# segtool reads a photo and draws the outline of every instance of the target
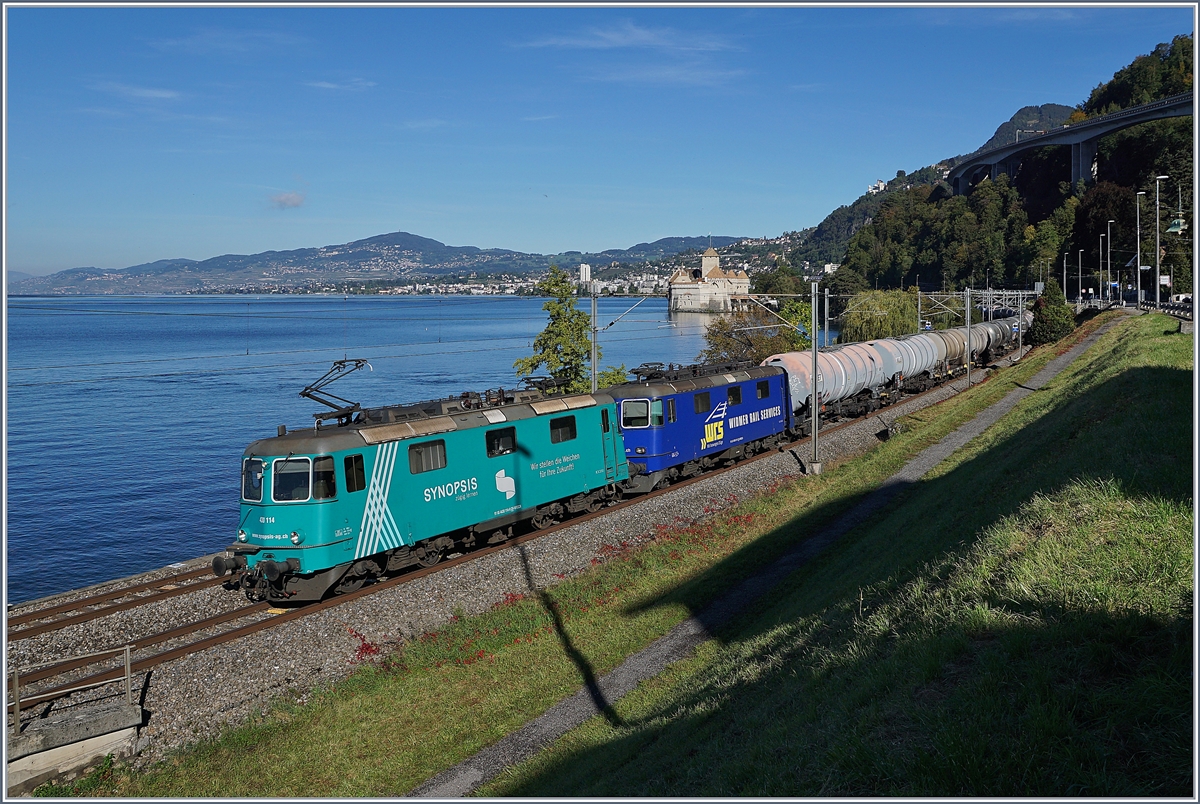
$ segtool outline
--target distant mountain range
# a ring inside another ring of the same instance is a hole
[[[7,280],[9,294],[89,294],[269,292],[332,288],[347,282],[428,280],[447,277],[490,276],[521,276],[544,271],[553,263],[569,268],[585,261],[601,268],[616,263],[635,264],[660,259],[689,250],[728,245],[743,239],[725,236],[699,237],[669,237],[627,248],[593,253],[571,251],[553,255],[532,254],[502,249],[482,249],[471,246],[449,246],[438,241],[405,232],[393,232],[340,245],[243,255],[223,255],[205,260],[167,259],[120,269],[75,268],[40,277],[9,270]]]
[[[748,269],[769,267],[775,253],[786,253],[792,261],[839,262],[853,233],[874,218],[888,193],[915,183],[937,183],[943,171],[967,155],[951,158],[911,174],[898,173],[882,193],[864,195],[851,204],[837,208],[817,227],[751,243],[740,237],[669,237],[625,248],[592,253],[572,251],[548,255],[446,244],[406,232],[384,234],[340,245],[243,255],[228,254],[204,260],[166,259],[122,269],[75,268],[42,277],[9,270],[6,277],[9,294],[89,294],[287,292],[302,290],[335,290],[347,283],[430,280],[473,277],[522,277],[545,271],[552,263],[571,268],[584,261],[601,270],[615,263],[628,265],[665,260],[691,250],[702,250],[711,245],[729,254],[737,251]],[[1061,127],[1075,108],[1055,103],[1020,108],[978,151],[1013,143],[1018,137]]]

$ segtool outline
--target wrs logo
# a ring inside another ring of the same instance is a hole
[[[720,402],[713,410],[706,420],[704,436],[701,443],[701,451],[724,440],[724,420],[727,410],[727,402]]]
[[[515,479],[507,476],[505,470],[502,469],[496,473],[495,477],[496,487],[498,491],[504,493],[507,499],[512,499],[516,493],[516,488]]]

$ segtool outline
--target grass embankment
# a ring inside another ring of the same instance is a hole
[[[493,795],[704,796],[745,795],[896,795],[1107,796],[1192,795],[1192,338],[1163,332],[1178,327],[1161,315],[1124,321],[1046,390],[1032,395],[990,430],[937,468],[883,521],[860,529],[772,595],[772,604],[616,705],[622,728],[594,719],[482,792]]]
[[[882,527],[859,533],[773,596],[770,614],[740,624],[677,666],[488,792],[566,794],[577,792],[683,794],[991,790],[992,779],[974,771],[920,783],[919,763],[957,767],[937,759],[956,726],[964,727],[964,684],[977,682],[979,644],[1009,652],[1011,603],[985,596],[964,609],[956,597],[990,589],[985,579],[961,593],[950,584],[956,566],[992,540],[998,521],[1038,491],[1062,493],[1065,477],[1052,469],[1065,450],[1052,446],[1035,460],[1023,439],[997,435],[1004,443],[975,447],[937,478],[921,485]],[[748,573],[843,512],[904,462],[1033,374],[1054,355],[1045,349],[975,389],[907,419],[905,431],[863,458],[814,478],[789,482],[702,524],[663,529],[653,544],[632,552],[614,544],[611,559],[548,590],[536,591],[414,642],[301,705],[278,703],[261,720],[183,753],[148,773],[115,772],[99,794],[162,796],[396,795],[519,727],[658,637]],[[1184,429],[1173,452],[1157,441],[1119,440],[1124,471],[1109,470],[1118,455],[1094,457],[1087,476],[1118,479],[1102,487],[1131,500],[1154,497],[1170,533],[1189,529],[1190,395],[1166,376],[1161,389],[1129,400],[1125,411],[1144,433],[1179,420]],[[1128,338],[1154,344],[1153,354],[1133,349],[1118,366],[1105,360],[1105,389],[1131,371],[1177,372],[1191,338],[1161,336],[1166,319],[1147,317],[1122,324]],[[1166,575],[1155,598],[1130,573],[1138,556],[1123,558],[1117,584],[1154,633],[1176,633],[1178,572]],[[1121,702],[1132,702],[1121,683],[1130,649],[1156,669],[1169,692],[1177,686],[1172,667],[1121,641],[1107,650]],[[1045,409],[1028,420],[1036,427],[1078,402],[1062,380],[1029,401]],[[1187,684],[1180,698],[1159,700],[1155,734],[1175,735],[1174,712],[1191,710]],[[1041,644],[1051,617],[1033,604],[1019,610],[1031,644]],[[1170,492],[1156,462],[1179,454],[1182,492]],[[1158,411],[1153,422],[1140,410],[1182,392],[1184,414]],[[1057,697],[1056,674],[1046,671],[1045,705],[1078,712],[1071,700]],[[1142,743],[1118,721],[1105,739],[1132,742],[1135,758]],[[1090,612],[1095,604],[1070,592],[1063,612]],[[1079,421],[1087,434],[1111,418],[1107,408]],[[968,769],[999,749],[995,745],[980,752]],[[1016,715],[1011,702],[997,698],[1007,718]],[[1190,651],[1190,636],[1179,634],[1180,650]],[[973,611],[970,629],[955,618]],[[921,677],[919,696],[905,678]],[[1062,583],[1075,590],[1075,574],[1067,573]],[[864,592],[863,616],[857,614],[859,588]],[[1043,758],[1019,755],[1040,769]],[[1174,756],[1155,744],[1154,757]],[[920,583],[939,592],[917,594]],[[1100,324],[1090,321],[1075,337]]]

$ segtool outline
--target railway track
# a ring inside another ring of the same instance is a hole
[[[777,451],[769,450],[591,513],[582,514],[561,523],[441,561],[436,566],[414,569],[372,584],[354,592],[292,609],[273,608],[270,603],[255,603],[107,647],[118,649],[128,642],[141,655],[131,661],[130,670],[136,674],[177,659],[382,592],[595,519],[770,457]],[[228,578],[203,577],[212,571],[206,567],[102,593],[8,618],[8,627],[27,626],[9,633],[9,642],[25,639],[225,583]],[[43,703],[67,696],[77,687],[125,678],[125,665],[104,667],[84,676],[78,672],[95,665],[111,664],[113,660],[84,657],[49,663],[21,675],[22,698],[33,694]],[[860,418],[847,420],[820,429],[822,438],[877,415],[878,411]],[[781,452],[812,442],[808,436],[778,447]],[[256,620],[201,636],[198,635],[252,617]],[[905,402],[915,400],[939,390],[942,386],[903,398]],[[146,650],[167,646],[147,655]],[[67,680],[46,684],[63,677]]]

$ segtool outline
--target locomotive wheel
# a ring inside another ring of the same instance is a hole
[[[425,554],[418,559],[418,564],[423,567],[431,567],[439,563],[443,556],[443,550],[432,548],[426,548]]]
[[[333,590],[335,595],[347,594],[357,591],[369,580],[379,577],[382,573],[382,569],[374,561],[362,560],[355,563],[342,577]]]
[[[348,594],[359,590],[364,584],[366,579],[360,575],[352,578],[344,576],[342,580],[335,586],[333,591],[335,595]]]
[[[554,518],[550,511],[546,510],[544,511],[539,511],[531,518],[531,525],[537,530],[542,530],[555,524]]]

